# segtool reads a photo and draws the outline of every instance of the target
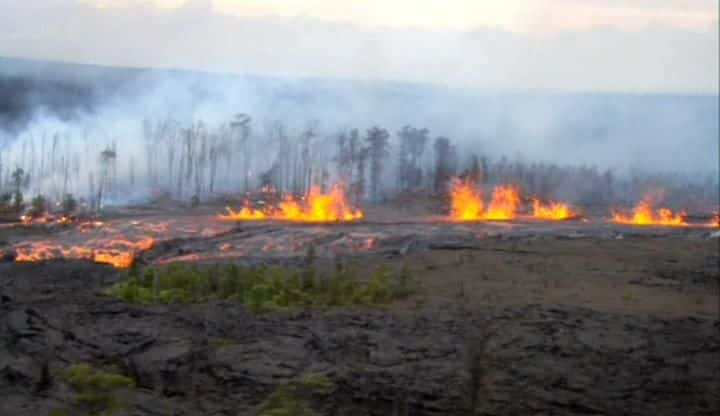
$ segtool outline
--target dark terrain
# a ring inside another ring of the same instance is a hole
[[[291,310],[258,315],[233,302],[198,305],[142,306],[120,303],[101,292],[125,273],[89,262],[57,261],[30,264],[0,263],[0,393],[0,415],[46,415],[51,409],[72,408],[75,397],[61,374],[72,363],[88,362],[100,368],[113,367],[137,383],[127,396],[128,415],[258,415],[265,398],[285,384],[306,375],[323,374],[331,381],[330,389],[307,397],[318,415],[522,415],[526,414],[621,415],[715,415],[720,408],[720,322],[718,318],[718,241],[681,234],[659,237],[636,231],[623,238],[487,238],[470,247],[437,247],[415,252],[375,255],[357,263],[363,268],[372,264],[407,265],[418,288],[410,299],[381,308],[355,307],[330,310]]]

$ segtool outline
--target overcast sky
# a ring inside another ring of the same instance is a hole
[[[658,92],[718,92],[718,6],[715,0],[261,0],[0,0],[0,55],[113,65],[185,68],[224,72],[272,75],[404,80],[493,89]]]

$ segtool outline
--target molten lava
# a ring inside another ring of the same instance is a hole
[[[533,199],[533,217],[538,219],[551,220],[566,220],[577,216],[570,206],[564,203],[556,202],[551,202],[544,204],[538,199]]]
[[[512,186],[500,186],[496,187],[487,210],[484,209],[484,205],[482,197],[472,181],[455,179],[451,184],[451,220],[456,221],[491,220],[506,220],[515,219],[517,211],[520,205],[520,197],[516,188]]]
[[[248,203],[238,212],[226,207],[228,213],[219,217],[224,220],[236,221],[241,220],[277,220],[299,222],[311,222],[315,223],[355,221],[363,218],[364,214],[361,210],[355,208],[349,203],[341,186],[336,185],[327,193],[323,193],[318,186],[313,186],[308,194],[299,201],[288,195],[276,206],[261,210],[250,207]]]
[[[687,214],[683,211],[675,213],[671,210],[667,208],[660,208],[656,210],[653,209],[651,198],[645,197],[632,211],[629,215],[628,213],[613,212],[613,221],[619,223],[625,224],[642,225],[677,226],[684,226],[688,225],[685,218]]]
[[[142,238],[136,242],[122,239],[101,239],[90,241],[87,246],[75,246],[67,247],[60,244],[47,241],[41,241],[20,245],[16,249],[16,262],[34,262],[59,258],[89,260],[99,263],[108,264],[118,268],[129,268],[138,252],[149,250],[155,244],[155,240],[151,238]]]

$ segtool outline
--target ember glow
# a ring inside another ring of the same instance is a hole
[[[533,200],[533,217],[538,219],[551,220],[564,220],[572,218],[578,215],[576,214],[568,204],[557,202],[550,202],[545,204],[537,198]]]
[[[708,224],[708,226],[713,227],[720,228],[720,212],[716,212],[713,217]]]
[[[456,221],[495,220],[510,220],[515,218],[518,209],[520,205],[520,197],[516,187],[512,186],[499,186],[495,188],[491,201],[486,210],[483,201],[482,196],[472,181],[455,179],[451,185],[451,220]]]
[[[248,202],[240,211],[235,211],[226,207],[228,213],[219,217],[223,220],[234,221],[280,220],[284,221],[321,223],[354,221],[364,218],[362,211],[353,207],[346,198],[343,187],[335,184],[328,193],[323,193],[319,186],[313,186],[306,196],[300,200],[288,195],[277,205],[263,210],[252,208]]]
[[[685,218],[687,214],[683,211],[675,213],[671,210],[667,208],[654,209],[652,202],[650,197],[645,197],[632,211],[631,213],[613,212],[613,221],[619,223],[625,224],[642,225],[677,226],[684,226],[688,225]]]

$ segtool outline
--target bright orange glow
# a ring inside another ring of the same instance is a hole
[[[464,180],[454,179],[451,184],[451,218],[456,221],[469,221],[482,219],[484,206],[482,198],[472,182],[468,180]]]
[[[328,193],[323,193],[318,186],[313,186],[307,195],[299,201],[289,195],[275,207],[270,207],[264,210],[253,209],[247,203],[238,213],[227,207],[228,214],[220,215],[220,219],[233,221],[244,220],[277,220],[299,222],[312,222],[316,223],[333,222],[344,222],[362,219],[364,215],[362,211],[353,207],[346,198],[343,187],[335,184]]]
[[[25,225],[36,224],[49,224],[53,223],[60,224],[69,224],[74,221],[73,217],[64,215],[60,216],[48,215],[44,215],[39,217],[35,217],[28,215],[24,215],[20,217],[20,221]]]
[[[492,199],[484,219],[493,220],[510,220],[516,218],[516,213],[520,205],[520,198],[518,190],[513,186],[497,186],[494,191]]]
[[[543,204],[539,199],[533,199],[533,217],[535,218],[547,220],[565,220],[577,216],[577,215],[568,204],[557,202],[551,202],[547,204]]]
[[[515,219],[517,211],[520,205],[520,197],[517,189],[513,186],[499,186],[495,188],[491,201],[486,211],[480,192],[476,188],[473,182],[465,180],[454,179],[451,185],[451,220],[456,221],[491,220],[506,220]]]
[[[631,214],[617,212],[613,212],[613,221],[619,223],[625,224],[642,225],[677,226],[687,226],[685,218],[687,214],[683,211],[675,213],[671,210],[667,208],[661,208],[654,210],[651,199],[646,196],[633,210]]]
[[[16,248],[16,260],[18,262],[34,262],[59,258],[91,260],[98,263],[108,264],[118,268],[129,268],[138,252],[148,250],[154,246],[155,240],[151,238],[143,238],[135,242],[119,239],[113,240],[93,241],[92,243],[102,248],[92,248],[84,246],[63,247],[62,245],[47,241],[38,241]]]
[[[708,226],[713,227],[720,228],[720,212],[717,212],[713,217],[708,224]]]

